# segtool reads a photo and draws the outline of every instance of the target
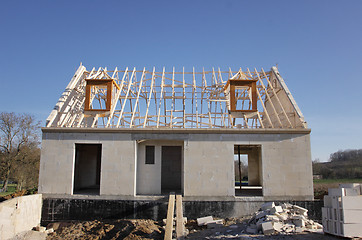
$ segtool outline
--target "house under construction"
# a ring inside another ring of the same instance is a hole
[[[73,195],[90,194],[102,196],[132,197],[164,194],[170,192],[177,192],[191,198],[218,197],[259,196],[266,200],[313,200],[312,169],[310,143],[310,130],[299,108],[276,67],[272,67],[269,71],[242,69],[222,71],[219,69],[186,71],[146,69],[118,69],[110,70],[103,68],[88,70],[81,64],[46,121],[46,127],[42,128],[43,135],[39,183],[39,193],[51,195]],[[242,160],[246,168],[240,168]],[[248,177],[241,179],[242,173]]]

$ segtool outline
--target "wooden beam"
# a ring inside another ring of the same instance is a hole
[[[143,128],[145,128],[147,123],[148,117],[149,108],[150,104],[153,91],[154,84],[155,80],[155,66],[153,69],[151,80],[151,85],[150,89],[149,96],[147,103],[147,107],[144,119]]]
[[[274,89],[274,88],[271,83],[269,79],[265,73],[263,69],[262,68],[262,72],[265,78],[267,79],[269,86],[271,89],[276,99],[280,106],[283,113],[291,128],[293,128],[293,126],[289,119],[289,117],[288,117],[284,108],[280,101],[278,96]]]
[[[164,84],[165,70],[165,66],[163,69],[161,84],[161,90],[159,103],[158,110],[157,123],[156,127],[159,128],[160,119],[161,103],[162,105],[163,96]]]
[[[137,96],[134,108],[133,109],[132,115],[130,123],[130,128],[134,127],[133,126],[133,122],[135,117],[135,113],[137,108],[137,105],[139,101],[139,97],[141,92],[142,85],[145,74],[145,68],[144,68],[141,78],[139,85],[138,92],[137,91]]]
[[[176,195],[176,238],[179,240],[183,239],[185,235],[185,229],[183,216],[182,199],[182,195],[178,195],[180,194]]]
[[[175,196],[175,195],[176,194],[170,194],[169,197],[168,207],[166,223],[164,240],[171,240],[172,238],[173,227],[174,215]]]
[[[118,128],[121,120],[123,118],[123,114],[127,100],[131,87],[132,83],[132,80],[136,70],[136,68],[133,69],[133,70],[130,78],[128,84],[127,92],[125,98],[123,102],[122,108],[120,113],[119,116],[116,127]]]
[[[106,126],[107,127],[109,127],[111,120],[112,118],[113,120],[114,112],[115,110],[121,93],[123,90],[125,78],[127,74],[128,70],[128,67],[127,67],[124,73],[119,90],[116,93],[114,99],[114,101],[112,105]],[[116,69],[115,72],[117,69],[116,67]]]

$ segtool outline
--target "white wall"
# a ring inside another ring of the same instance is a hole
[[[162,146],[183,146],[183,141],[173,141],[149,140],[147,141],[143,141],[138,144],[137,165],[137,184],[137,194],[148,194],[152,195],[157,194],[161,194],[161,165],[162,161],[161,157],[162,155]],[[151,145],[155,146],[155,164],[145,164],[145,145]]]
[[[233,161],[234,153],[233,154],[234,146],[228,142],[218,141],[208,141],[206,140],[200,141],[194,140],[196,141],[185,141],[184,148],[184,171],[185,175],[184,184],[184,196],[234,196],[234,159]]]
[[[155,131],[144,133],[140,131],[124,133],[112,132],[106,133],[89,130],[90,132],[81,133],[69,132],[43,132],[43,138],[40,171],[39,193],[72,194],[74,158],[74,143],[101,143],[102,147],[100,195],[136,195],[136,184],[137,186],[137,194],[159,194],[161,190],[161,145],[183,144],[183,191],[185,196],[234,196],[234,145],[261,145],[261,166],[260,173],[262,180],[264,199],[289,200],[306,200],[313,199],[312,167],[309,132],[283,131],[269,131],[265,130],[252,132],[240,130],[240,134],[230,133],[217,133],[211,130],[204,133],[183,132],[165,133]],[[146,165],[144,149],[145,143],[155,143],[156,151],[155,165]]]
[[[67,133],[49,132],[43,134],[40,168],[39,181],[39,193],[66,194],[73,194],[74,163],[75,157],[75,143],[95,143],[102,144],[101,169],[100,194],[109,195],[135,195],[135,176],[136,164],[135,160],[136,154],[136,143],[131,138],[129,134],[86,133]]]
[[[41,217],[42,203],[42,194],[36,194],[14,198],[0,203],[0,239],[4,240],[9,239],[13,237],[17,234],[26,231],[28,231],[40,224]]]

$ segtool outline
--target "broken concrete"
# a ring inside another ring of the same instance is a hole
[[[274,202],[270,202],[262,205],[260,211],[254,213],[253,217],[249,221],[249,225],[246,231],[250,233],[261,231],[266,235],[269,235],[275,233],[282,233],[286,234],[291,233],[298,233],[309,230],[310,231],[316,231],[323,228],[320,224],[316,223],[312,220],[309,220],[307,214],[308,210],[299,206],[290,204],[288,203],[284,203],[279,206],[275,206]]]

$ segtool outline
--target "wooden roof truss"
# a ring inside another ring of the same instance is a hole
[[[111,71],[106,68],[100,68],[87,71],[85,67],[81,65],[72,79],[45,123],[47,127],[80,128],[88,127],[95,128],[308,128],[302,114],[284,81],[274,66],[270,71],[242,69],[223,71],[216,69],[186,72],[185,69],[168,71],[164,68],[160,71],[143,69],[139,70],[127,68],[123,70],[117,68]]]

